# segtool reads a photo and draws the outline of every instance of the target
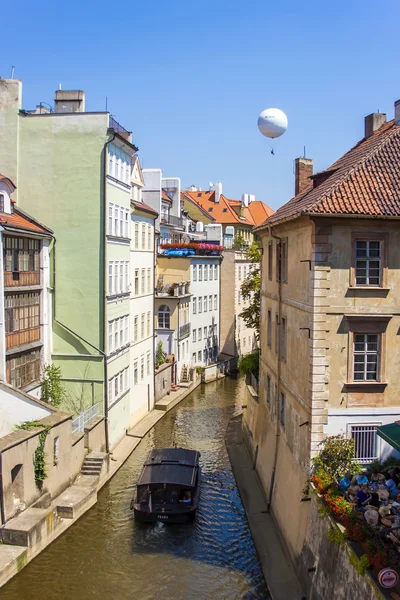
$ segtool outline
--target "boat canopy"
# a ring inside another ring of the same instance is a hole
[[[138,486],[157,484],[166,484],[177,485],[187,487],[193,487],[196,482],[196,471],[198,467],[199,452],[196,451],[177,448],[153,450],[146,461],[143,471],[137,483]]]

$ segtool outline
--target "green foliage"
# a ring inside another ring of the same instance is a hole
[[[232,249],[239,251],[244,251],[247,249],[248,245],[247,241],[245,239],[242,234],[238,233],[235,237],[232,245]]]
[[[203,369],[201,366],[197,366],[195,367],[196,373],[201,373]]]
[[[360,465],[354,459],[354,440],[348,438],[344,435],[339,434],[334,436],[328,436],[321,444],[321,451],[313,460],[314,470],[327,473],[334,481],[341,477],[347,472],[356,472],[360,470]]]
[[[364,576],[367,569],[371,567],[368,556],[365,554],[361,556],[359,560],[357,558],[355,554],[351,553],[350,556],[350,562],[360,576]]]
[[[45,402],[56,408],[60,406],[66,397],[66,392],[61,381],[62,372],[60,366],[50,365],[46,365],[44,368],[43,378],[41,384],[41,399]]]
[[[251,372],[257,377],[259,373],[259,349],[253,352],[245,355],[240,358],[238,362],[238,368],[241,375],[245,375],[246,373]]]
[[[23,430],[29,430],[33,428],[42,428],[43,430],[39,435],[39,444],[34,453],[34,465],[35,483],[39,489],[42,487],[43,483],[47,476],[45,458],[46,456],[44,450],[46,439],[51,426],[43,426],[39,421],[28,421],[16,426],[16,429]]]
[[[339,546],[343,545],[347,537],[347,536],[346,532],[344,532],[340,531],[337,527],[331,526],[328,531],[328,537],[329,541]]]
[[[381,473],[384,473],[398,465],[398,459],[392,456],[382,462],[377,460],[373,462],[369,465],[367,469],[369,473],[372,473],[373,471],[377,471]]]
[[[241,286],[241,291],[244,302],[245,301],[249,300],[249,306],[242,311],[239,316],[243,318],[247,326],[247,327],[255,329],[257,337],[259,340],[260,328],[261,291],[261,268],[260,270],[261,253],[258,246],[255,242],[246,248],[246,257],[253,266],[246,278]]]
[[[160,340],[157,345],[156,355],[155,368],[157,368],[163,364],[164,364],[165,360],[165,354],[163,350],[163,345],[161,340]]]

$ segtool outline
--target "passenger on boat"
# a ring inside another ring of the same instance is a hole
[[[189,490],[185,490],[183,493],[183,495],[181,497],[180,502],[186,503],[190,503],[191,501],[191,493]]]

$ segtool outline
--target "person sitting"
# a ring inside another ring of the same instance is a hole
[[[385,476],[377,470],[373,470],[370,479],[371,483],[380,484],[385,482]]]
[[[366,471],[361,471],[360,473],[353,478],[352,483],[354,485],[363,486],[361,485],[366,485],[369,483],[368,479],[366,475]]]
[[[387,474],[386,475],[386,486],[389,492],[389,497],[392,498],[396,498],[398,493],[397,485],[396,484],[389,473]]]
[[[344,476],[344,477],[340,479],[339,486],[340,491],[344,494],[347,492],[350,486],[351,482],[351,475],[348,471]]]
[[[400,513],[400,493],[398,493],[395,500],[392,504],[391,506],[392,512],[392,514],[396,514],[396,515]]]
[[[185,503],[190,503],[191,501],[191,494],[189,490],[185,490],[183,493],[183,498],[179,501]]]
[[[368,489],[367,485],[363,484],[357,494],[357,505],[358,509],[364,510],[365,506],[369,504],[371,499],[371,495],[368,495]]]

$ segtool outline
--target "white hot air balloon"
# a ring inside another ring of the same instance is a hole
[[[269,138],[275,138],[279,137],[284,134],[286,130],[288,125],[288,121],[287,117],[285,113],[279,109],[275,108],[270,108],[263,111],[260,115],[258,119],[258,128],[261,134]]]

